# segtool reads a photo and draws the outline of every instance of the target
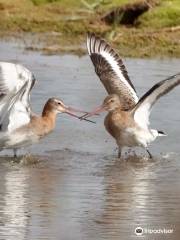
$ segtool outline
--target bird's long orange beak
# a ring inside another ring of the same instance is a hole
[[[86,113],[84,115],[88,114],[88,112],[84,111],[74,108],[67,106],[65,106],[64,110],[66,111],[63,111],[71,116],[75,117],[76,118],[80,119],[82,118],[74,113],[75,112],[82,113]],[[96,122],[86,119],[81,119],[89,122],[95,123]]]
[[[82,120],[86,120],[85,119],[94,115],[98,115],[100,113],[105,111],[105,109],[104,105],[102,105],[96,108],[90,112],[83,115],[81,117]]]
[[[82,113],[87,114],[89,112],[81,110],[71,107],[68,106],[67,109],[70,111]]]

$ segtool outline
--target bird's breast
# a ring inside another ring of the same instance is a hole
[[[149,133],[147,133],[143,130],[138,128],[138,127],[134,122],[130,115],[126,112],[120,111],[122,112],[119,112],[109,113],[106,117],[104,122],[106,129],[115,139],[118,145],[131,147],[134,146],[144,146],[147,144]]]
[[[32,131],[34,135],[36,135],[40,138],[41,138],[48,134],[53,130],[55,125],[54,121],[51,121],[51,119],[39,117],[35,117],[37,118],[33,118],[31,122],[28,127],[30,130],[31,131]]]
[[[130,117],[128,113],[123,111],[116,111],[114,112],[110,112],[106,117],[104,123],[106,130],[115,138],[116,138],[125,130],[130,127],[132,127],[132,122]]]

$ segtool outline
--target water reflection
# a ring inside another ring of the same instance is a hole
[[[174,182],[177,177],[177,172],[174,167],[177,163],[176,158],[171,160],[176,162],[171,163],[168,175],[164,175],[165,160],[161,159],[155,159],[152,161],[147,161],[147,159],[143,157],[130,157],[123,161],[115,160],[112,165],[107,167],[104,173],[104,178],[103,185],[105,186],[104,199],[104,204],[99,215],[95,215],[94,220],[96,224],[96,231],[92,230],[93,237],[98,236],[98,239],[118,239],[119,236],[124,236],[130,239],[135,237],[134,231],[137,226],[140,226],[146,228],[161,228],[174,229],[174,234],[171,239],[177,239],[180,229],[176,221],[179,221],[180,212],[173,210],[175,206],[179,205],[177,198],[179,199],[180,195],[176,193],[172,189],[172,195],[168,196],[169,189],[170,185],[165,181],[166,177],[174,172],[174,180],[170,179]],[[159,167],[163,168],[160,171]],[[176,225],[172,224],[176,222]]]
[[[3,174],[3,180],[1,171],[1,189],[3,189],[3,193],[1,196],[1,203],[0,207],[1,211],[1,223],[0,230],[1,236],[8,240],[12,240],[16,239],[21,240],[25,239],[29,217],[27,201],[28,183],[28,170],[20,169],[10,169]]]

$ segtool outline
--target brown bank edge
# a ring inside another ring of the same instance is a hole
[[[180,46],[179,42],[180,36],[179,29],[176,31],[170,29],[159,31],[149,31],[133,29],[120,28],[117,30],[107,31],[100,33],[94,29],[91,29],[91,31],[96,33],[104,38],[111,43],[111,44],[119,53],[123,57],[151,58],[180,58]],[[39,51],[46,55],[73,54],[80,56],[87,54],[86,45],[86,33],[81,34],[77,34],[67,35],[63,33],[57,32],[35,33],[31,32],[0,32],[0,39],[3,41],[15,42],[20,44],[25,50],[30,51]]]

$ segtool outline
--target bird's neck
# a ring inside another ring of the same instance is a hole
[[[42,116],[41,117],[45,127],[46,127],[46,129],[47,133],[52,131],[55,127],[56,122],[57,112],[50,107],[46,104],[45,105],[43,109],[42,114]]]
[[[114,112],[121,111],[121,106],[117,106],[111,109],[110,108],[108,112],[113,113]]]
[[[49,112],[46,112],[42,114],[42,120],[47,123],[52,130],[54,129],[56,121],[57,113],[52,111],[47,111]]]

